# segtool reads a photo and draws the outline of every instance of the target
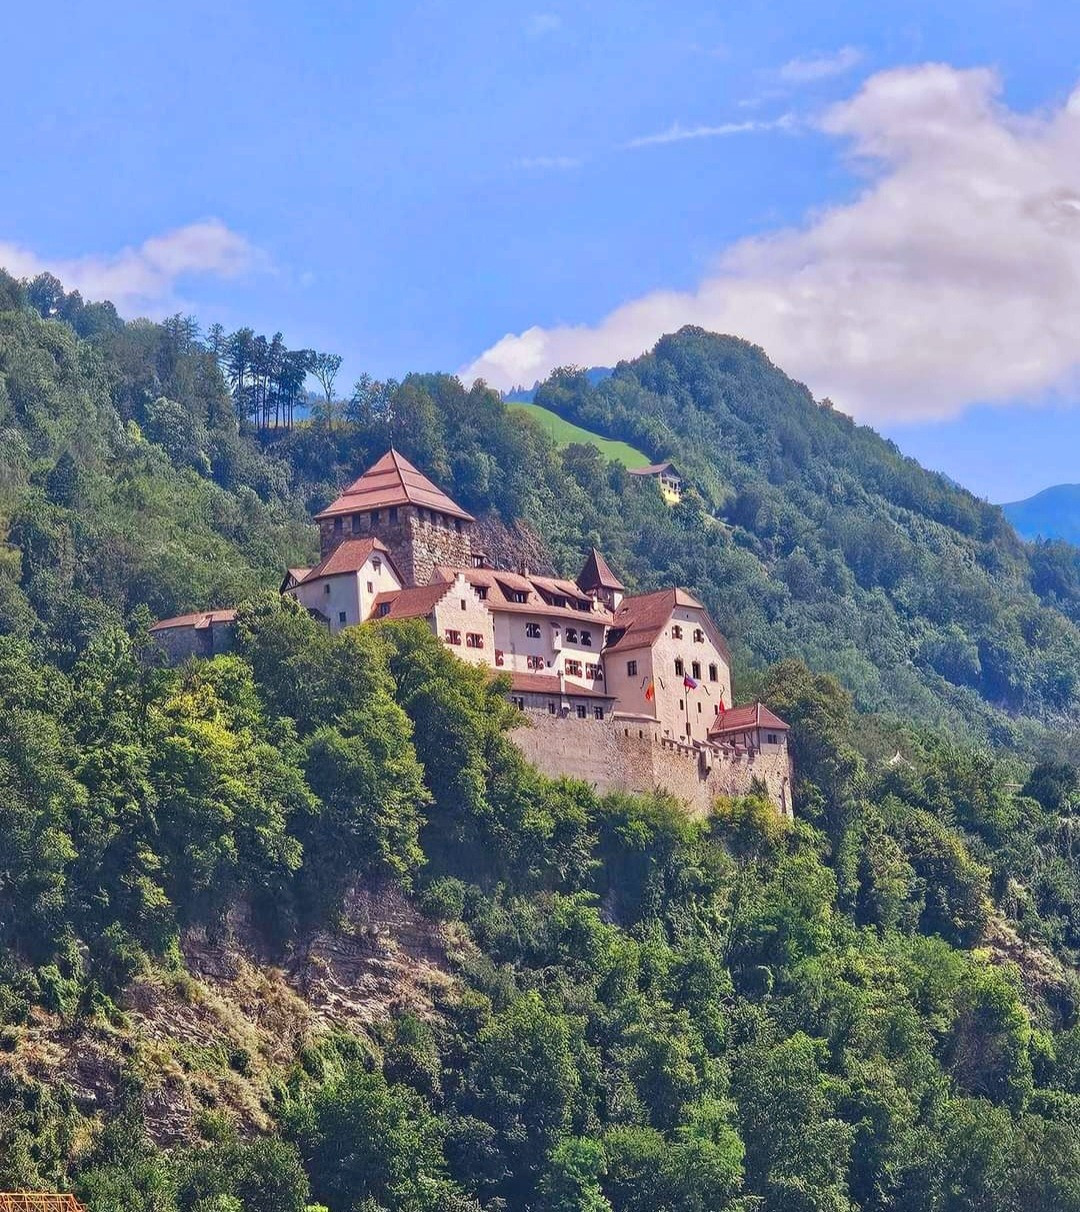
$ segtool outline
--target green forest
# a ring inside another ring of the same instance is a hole
[[[686,328],[598,383],[569,368],[540,385],[536,403],[575,424],[677,464],[692,488],[676,508],[589,444],[563,447],[487,387],[432,373],[335,392],[336,358],[183,318],[127,322],[44,277],[25,284],[0,274],[0,1157],[0,1189],[73,1190],[92,1212],[518,1212],[1080,1212],[1080,870],[1076,861],[1080,550],[1019,541],[999,510],[929,473],[807,392],[745,342]],[[332,636],[275,591],[284,566],[308,562],[318,546],[311,515],[392,443],[471,511],[506,552],[522,545],[571,574],[594,543],[635,591],[678,582],[700,593],[732,644],[741,698],[757,695],[790,723],[798,778],[794,825],[756,795],[723,802],[699,821],[662,796],[607,795],[535,772],[506,737],[519,718],[500,681],[458,661],[419,623],[376,622]],[[157,661],[146,630],[155,616],[237,605],[237,652],[173,669]],[[371,990],[367,1016],[322,993],[331,961],[306,981],[289,978],[308,954],[374,958],[398,976]],[[323,404],[298,421],[307,374],[323,375]],[[376,929],[359,901],[394,906]]]

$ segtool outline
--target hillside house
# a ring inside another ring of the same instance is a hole
[[[681,500],[683,485],[683,477],[669,460],[639,468],[629,469],[629,474],[655,480],[664,499],[669,505],[678,504]]]

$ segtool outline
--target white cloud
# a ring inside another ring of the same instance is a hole
[[[68,290],[78,289],[86,299],[110,299],[122,313],[168,311],[177,283],[190,277],[207,276],[230,278],[265,264],[265,257],[246,240],[217,219],[207,219],[149,238],[137,247],[129,247],[113,254],[94,254],[73,258],[45,258],[11,242],[0,241],[0,264],[16,277],[30,277],[47,270],[57,276]]]
[[[583,162],[580,158],[567,156],[535,156],[531,157],[520,157],[515,162],[516,167],[527,170],[570,170],[581,166]]]
[[[802,227],[737,242],[726,251],[694,292],[657,291],[622,305],[593,326],[534,328],[499,341],[462,372],[503,387],[534,380],[559,364],[610,364],[648,349],[660,335],[689,323],[746,337],[762,345],[778,364],[850,413],[875,421],[951,416],[972,402],[1035,400],[1080,379],[1080,92],[1066,105],[1038,117],[1019,115],[1000,105],[998,80],[993,72],[928,65],[876,74],[853,98],[831,108],[822,121],[823,130],[846,141],[872,174],[856,199],[812,215]]]
[[[809,84],[846,73],[859,64],[863,57],[862,52],[855,47],[848,45],[831,54],[792,59],[781,67],[776,74],[780,79],[791,85]]]
[[[525,22],[525,32],[532,37],[539,37],[559,30],[562,26],[562,20],[559,15],[549,12],[537,12],[530,15]]]
[[[628,148],[635,148],[707,138],[724,137],[738,134],[783,129],[792,129],[796,124],[793,114],[784,114],[778,118],[766,120],[752,120],[686,127],[676,122],[665,131],[633,138],[623,145]]]

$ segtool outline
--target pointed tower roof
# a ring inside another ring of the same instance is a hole
[[[601,588],[612,590],[623,591],[625,587],[612,572],[605,558],[599,550],[592,548],[582,570],[577,579],[577,585],[583,590],[587,592],[594,589]]]
[[[316,520],[395,506],[411,504],[470,522],[476,520],[455,503],[397,451],[392,448],[353,483],[332,503],[316,515]]]

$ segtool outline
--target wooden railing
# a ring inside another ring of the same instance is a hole
[[[0,1212],[86,1212],[74,1196],[68,1193],[16,1192],[0,1192]]]

